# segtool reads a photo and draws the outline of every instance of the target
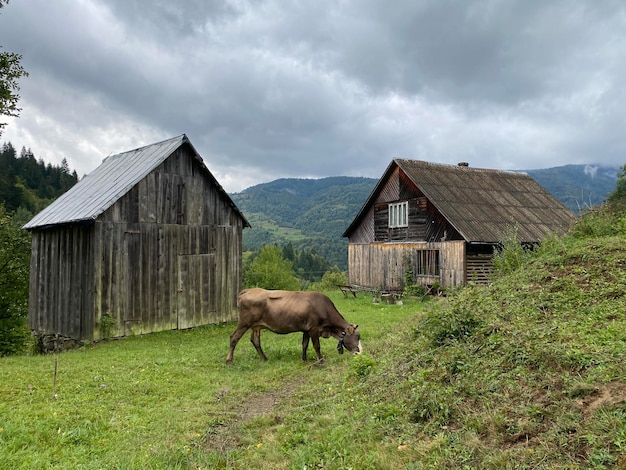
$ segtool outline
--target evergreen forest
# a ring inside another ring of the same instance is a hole
[[[36,158],[30,149],[22,148],[19,155],[11,143],[4,143],[0,150],[0,201],[8,213],[13,215],[20,222],[26,222],[62,194],[72,187],[78,180],[76,171],[70,171],[67,160],[63,159],[61,165],[56,166]]]

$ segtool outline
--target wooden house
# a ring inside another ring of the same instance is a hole
[[[242,282],[242,230],[250,225],[225,191],[218,183],[186,136],[182,135],[168,140],[107,157],[101,165],[23,226],[33,234],[30,270],[29,327],[40,335],[53,334],[81,341],[148,333],[162,330],[181,329],[236,319],[236,297]]]
[[[399,291],[404,288],[406,273],[417,284],[450,287],[462,286],[469,281],[486,282],[491,271],[494,249],[515,232],[518,242],[526,244],[536,244],[551,233],[564,234],[575,219],[575,215],[525,173],[472,168],[466,164],[446,165],[411,160],[395,159],[390,164],[358,214],[342,236],[348,237],[348,260],[349,282],[353,285],[379,290]]]

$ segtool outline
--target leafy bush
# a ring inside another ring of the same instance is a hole
[[[31,338],[25,317],[11,317],[7,318],[0,318],[0,356],[22,353],[28,348],[29,341]]]
[[[346,273],[339,270],[338,266],[334,266],[334,267],[324,273],[320,282],[316,283],[311,286],[311,290],[322,291],[333,290],[337,289],[337,285],[346,285],[348,282],[348,278]]]
[[[0,356],[21,352],[27,347],[27,341],[30,336],[27,325],[28,303],[29,273],[30,242],[28,234],[13,223],[11,217],[6,214],[4,207],[0,203]]]
[[[274,245],[267,245],[261,249],[257,257],[253,258],[244,270],[243,283],[245,287],[258,287],[270,289],[299,290],[301,287],[300,282],[293,272],[293,266],[291,262],[283,258],[282,252],[280,248]]]
[[[404,283],[403,294],[406,296],[424,296],[426,292],[425,286],[415,283],[414,274],[411,267],[412,266],[411,257],[407,255],[403,258],[404,268],[405,266],[403,277]]]
[[[103,314],[98,322],[102,339],[109,339],[117,327],[118,325],[117,319],[108,311],[107,313]]]
[[[571,235],[576,238],[582,239],[583,238],[602,237],[614,235],[619,232],[619,225],[615,217],[611,216],[611,211],[607,205],[603,205],[589,210],[580,218],[571,230]]]

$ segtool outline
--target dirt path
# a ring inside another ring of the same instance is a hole
[[[578,403],[581,407],[585,416],[588,416],[600,407],[606,405],[614,405],[623,402],[626,398],[626,384],[619,382],[611,382],[598,387],[594,392],[584,399],[579,401]]]
[[[262,416],[273,416],[277,424],[283,419],[274,412],[282,400],[290,396],[306,382],[306,377],[299,376],[281,385],[279,389],[253,395],[243,402],[227,408],[219,416],[219,423],[213,426],[206,439],[205,445],[207,450],[227,454],[229,450],[235,449],[240,443],[238,432],[241,426],[247,422]]]

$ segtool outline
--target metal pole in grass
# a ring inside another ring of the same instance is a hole
[[[59,333],[57,333],[55,337],[55,347],[54,345],[55,353],[54,365],[53,382],[53,389],[52,398],[56,400],[57,398],[56,388],[57,384],[58,356],[59,358]]]

